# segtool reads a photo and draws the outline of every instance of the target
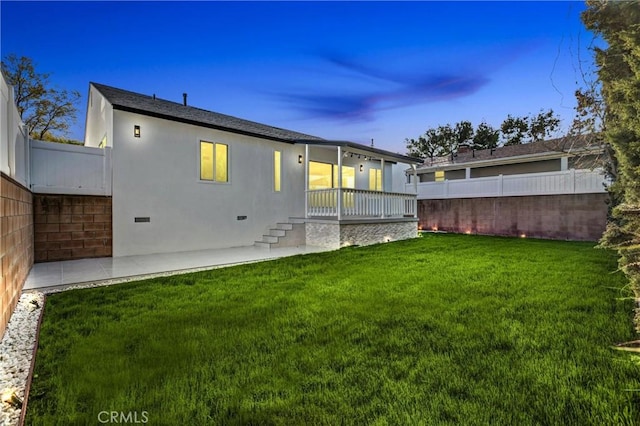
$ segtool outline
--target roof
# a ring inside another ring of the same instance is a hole
[[[309,140],[305,139],[295,140],[296,143],[321,146],[335,147],[339,146],[344,148],[348,148],[370,154],[376,154],[385,160],[389,160],[411,164],[418,164],[422,163],[422,159],[417,158],[395,153],[377,148],[364,145],[348,141],[324,140],[319,140],[315,139]]]
[[[451,165],[493,161],[502,159],[504,160],[516,157],[531,158],[555,155],[562,156],[596,148],[601,149],[593,145],[593,135],[580,135],[578,136],[568,136],[560,138],[515,145],[505,146],[493,149],[473,150],[458,153],[444,157],[435,157],[432,159],[425,159],[423,164],[420,168],[442,167]]]
[[[114,109],[195,125],[278,141],[292,143],[297,139],[322,140],[318,137],[242,119],[231,116],[213,112],[175,102],[165,100],[101,84],[90,82],[112,105]]]

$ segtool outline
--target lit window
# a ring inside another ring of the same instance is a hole
[[[445,172],[443,171],[435,171],[435,180],[436,182],[440,182],[445,180]]]
[[[228,181],[228,147],[224,144],[215,143],[200,141],[200,179],[209,181],[226,182]]]
[[[375,169],[371,168],[373,169],[369,169],[369,190],[376,191],[382,191],[382,171],[379,169]]]
[[[355,188],[355,168],[350,166],[342,166],[342,188]],[[338,184],[338,166],[333,164],[333,188],[337,188]]]
[[[274,191],[276,192],[280,192],[281,190],[281,152],[279,151],[274,151]]]
[[[312,190],[323,189],[327,189],[332,188],[332,164],[310,161],[309,164],[309,189]]]
[[[216,152],[216,181],[221,182],[228,182],[228,150],[227,145],[221,144],[215,144]]]

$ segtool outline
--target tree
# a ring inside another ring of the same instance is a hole
[[[509,114],[503,122],[501,126],[501,131],[504,139],[502,144],[506,146],[522,144],[525,136],[529,129],[527,117],[514,117]]]
[[[441,125],[436,128],[430,128],[421,136],[416,139],[404,139],[410,156],[431,158],[445,156],[449,155],[457,150],[460,144],[469,144],[473,141],[474,131],[472,123],[468,121],[461,121],[452,127],[451,124]]]
[[[529,117],[528,126],[528,137],[530,138],[530,142],[534,142],[544,140],[552,136],[552,134],[558,130],[561,121],[554,113],[552,109],[550,109],[546,112],[541,110],[536,116]]]
[[[430,128],[421,136],[417,140],[413,139],[405,139],[410,156],[431,158],[449,155],[457,149],[457,137],[454,129],[448,124],[443,126],[442,125],[437,128]]]
[[[456,123],[453,133],[455,140],[456,145],[459,146],[464,144],[471,145],[473,141],[474,133],[474,129],[472,123],[469,121],[462,121],[457,123]]]
[[[503,143],[504,146],[514,145],[539,141],[546,139],[559,129],[560,121],[551,108],[547,112],[541,111],[536,115],[531,115],[523,117],[516,117],[508,115],[500,127],[504,138]]]
[[[640,5],[638,1],[620,2],[611,2],[599,0],[587,0],[587,8],[582,15],[582,19],[587,29],[602,37],[607,44],[606,48],[594,48],[603,101],[605,105],[603,119],[603,136],[613,149],[615,155],[617,170],[616,180],[610,189],[613,203],[616,203],[601,242],[603,246],[616,248],[620,256],[620,266],[629,278],[635,290],[638,291],[640,282]]]
[[[497,130],[483,121],[478,126],[473,137],[473,149],[479,150],[484,149],[491,149],[497,147],[500,136],[500,130]]]
[[[75,122],[77,109],[75,105],[80,98],[79,92],[62,90],[50,86],[49,73],[38,73],[32,60],[27,57],[19,57],[10,53],[1,63],[1,70],[8,84],[15,88],[15,101],[22,120],[25,124],[29,133],[32,138],[44,140],[47,136],[54,136],[58,132],[66,134],[71,123]]]

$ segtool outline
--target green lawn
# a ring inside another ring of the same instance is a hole
[[[152,425],[265,424],[309,425],[365,424],[385,425],[432,424],[577,425],[640,424],[640,365],[635,355],[611,349],[615,343],[636,339],[632,324],[633,306],[613,253],[592,248],[594,244],[454,235],[430,235],[414,240],[296,257],[261,263],[100,288],[70,291],[47,298],[26,424],[96,425],[101,411],[144,414]]]

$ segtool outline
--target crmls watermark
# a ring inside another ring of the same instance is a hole
[[[148,411],[142,411],[141,412],[135,411],[124,412],[116,411],[102,411],[98,413],[98,421],[103,424],[111,423],[114,424],[146,424],[149,420]]]

